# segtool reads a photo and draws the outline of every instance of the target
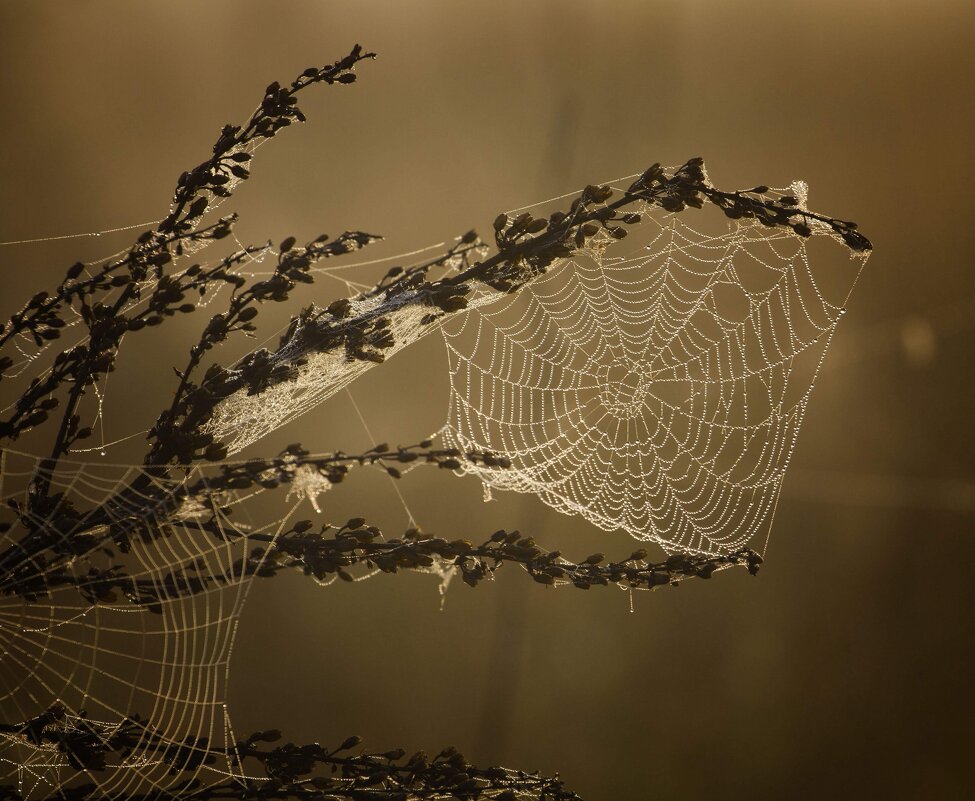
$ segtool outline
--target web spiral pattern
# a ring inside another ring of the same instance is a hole
[[[745,219],[726,224],[717,209],[671,214],[645,207],[639,231],[621,242],[598,237],[585,253],[557,266],[523,290],[443,325],[451,378],[449,416],[442,436],[458,448],[494,450],[512,459],[511,470],[464,466],[492,488],[535,494],[558,511],[580,515],[605,530],[621,530],[669,549],[706,554],[726,553],[767,533],[817,372],[864,260],[850,261],[825,224],[814,228],[812,239]],[[711,231],[689,227],[685,218],[696,213],[695,224],[714,224]],[[804,200],[805,185],[795,184],[785,191]]]

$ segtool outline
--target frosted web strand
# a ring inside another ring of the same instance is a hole
[[[127,231],[145,228],[156,225],[162,221],[161,218],[156,220],[102,230],[61,235],[47,236],[29,239],[0,241],[0,247],[27,244],[36,244],[73,239],[92,238]]]

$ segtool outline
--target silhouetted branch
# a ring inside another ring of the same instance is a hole
[[[257,731],[228,749],[214,748],[207,739],[190,737],[178,744],[168,743],[145,719],[133,714],[115,726],[94,722],[82,716],[70,716],[58,704],[38,716],[18,724],[0,724],[0,733],[21,737],[34,745],[53,745],[72,768],[98,773],[106,769],[108,762],[145,757],[168,766],[170,774],[192,773],[225,757],[234,771],[247,777],[206,784],[195,778],[186,779],[167,790],[171,796],[208,800],[229,798],[243,800],[276,799],[405,801],[409,799],[494,799],[512,801],[517,798],[544,801],[581,801],[580,797],[565,788],[560,778],[499,767],[479,768],[450,746],[431,758],[421,750],[408,757],[404,748],[372,753],[359,748],[362,739],[353,735],[331,750],[317,743],[272,745],[283,737],[279,730]],[[99,798],[97,786],[89,783],[61,789],[56,798],[74,801]],[[20,801],[21,796],[12,786],[0,786],[0,801]],[[149,793],[126,794],[127,801],[147,801],[159,798],[158,790]]]
[[[49,567],[42,573],[31,571],[3,588],[4,594],[17,594],[29,601],[37,601],[58,587],[74,587],[90,604],[130,604],[161,614],[162,603],[239,582],[245,575],[266,578],[296,569],[322,582],[334,577],[353,582],[355,568],[393,573],[439,566],[443,571],[456,570],[466,584],[473,588],[507,563],[520,565],[533,580],[544,585],[569,585],[582,589],[612,584],[631,589],[651,589],[693,578],[709,579],[717,570],[736,565],[745,566],[752,575],[757,574],[763,558],[748,547],[717,556],[677,553],[657,563],[648,561],[646,551],[640,548],[621,561],[609,561],[599,552],[577,562],[566,559],[560,551],[547,551],[519,532],[498,531],[479,546],[467,540],[425,536],[416,529],[408,529],[401,538],[386,539],[378,527],[367,525],[364,518],[353,518],[341,526],[322,525],[316,533],[312,521],[298,520],[278,535],[237,531],[224,519],[213,514],[205,521],[180,521],[178,527],[219,540],[243,540],[255,546],[247,555],[239,558],[222,574],[190,564],[155,578],[131,577],[120,564],[103,569],[91,568],[87,574]],[[114,542],[125,552],[131,547],[128,531],[122,539],[116,531]],[[160,532],[141,531],[141,538],[160,536]],[[256,480],[253,474],[246,477],[248,487]],[[244,474],[238,473],[228,480],[235,483]]]
[[[401,538],[385,539],[378,527],[366,526],[363,518],[355,518],[338,528],[327,525],[313,534],[311,521],[298,521],[287,531],[275,537],[259,535],[251,539],[270,543],[266,551],[251,555],[259,566],[257,575],[272,575],[284,569],[297,568],[321,581],[334,574],[347,581],[353,578],[347,569],[354,566],[394,573],[400,570],[432,567],[438,559],[442,566],[456,568],[466,584],[473,587],[507,563],[520,564],[536,582],[547,585],[570,584],[580,589],[615,584],[630,588],[649,589],[691,578],[710,578],[717,569],[733,565],[745,565],[754,576],[763,559],[751,549],[743,549],[721,556],[675,554],[658,563],[647,562],[647,551],[639,549],[622,561],[607,561],[602,553],[593,554],[578,562],[569,561],[558,551],[547,551],[519,532],[499,530],[479,546],[462,539],[449,540],[425,536],[416,529],[409,529]]]

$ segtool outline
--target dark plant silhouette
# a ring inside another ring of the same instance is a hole
[[[710,576],[721,568],[739,563],[756,574],[762,557],[747,549],[717,557],[678,554],[654,564],[641,549],[616,562],[596,553],[575,563],[516,531],[481,534],[482,544],[427,536],[414,528],[390,540],[360,517],[338,527],[297,520],[276,534],[246,533],[254,547],[222,575],[184,564],[161,579],[131,573],[117,556],[178,530],[180,536],[229,541],[246,537],[227,523],[227,493],[292,487],[310,474],[329,486],[340,483],[353,465],[378,465],[396,479],[404,468],[426,463],[451,472],[467,461],[503,470],[510,466],[503,455],[435,448],[430,440],[394,449],[383,443],[361,454],[313,454],[296,444],[277,456],[227,463],[228,447],[207,430],[218,405],[239,391],[256,396],[293,379],[310,354],[335,351],[351,362],[381,363],[396,344],[394,318],[408,308],[422,307],[424,325],[463,311],[477,285],[512,294],[599,234],[621,240],[641,216],[627,209],[646,202],[673,213],[712,202],[731,219],[750,218],[809,237],[811,222],[827,225],[855,252],[871,248],[854,224],[802,210],[794,198],[767,199],[765,186],[746,192],[724,192],[708,184],[701,159],[692,159],[671,174],[654,164],[620,194],[605,186],[589,186],[565,209],[546,218],[498,216],[493,225],[495,253],[485,257],[485,243],[471,230],[441,256],[409,269],[394,268],[361,298],[398,299],[357,315],[348,299],[298,313],[275,350],[260,349],[231,365],[203,364],[230,336],[253,332],[262,304],[289,301],[299,286],[314,281],[313,266],[367,246],[379,237],[356,231],[299,244],[291,237],[281,242],[272,275],[249,281],[235,269],[267,245],[243,247],[211,264],[174,269],[174,262],[232,234],[235,214],[204,223],[204,216],[248,177],[254,147],[304,118],[296,98],[308,86],[352,84],[356,64],[373,56],[358,46],[331,66],[309,68],[288,86],[269,85],[259,106],[245,126],[224,126],[209,158],[179,177],[169,215],[153,230],[144,232],[124,255],[92,269],[76,263],[53,290],[36,294],[0,328],[0,349],[28,337],[39,349],[60,339],[76,313],[88,331],[84,341],[59,353],[48,371],[33,377],[0,420],[0,443],[49,427],[54,440],[39,463],[22,500],[10,503],[0,530],[8,544],[0,553],[0,594],[39,604],[54,590],[74,589],[87,604],[124,603],[158,613],[167,601],[196,595],[218,584],[296,570],[320,580],[334,576],[351,581],[356,568],[388,573],[440,564],[452,567],[471,588],[506,563],[517,563],[536,583],[647,588]],[[167,792],[207,799],[236,799],[578,798],[557,779],[504,768],[477,768],[450,747],[431,759],[421,752],[366,753],[354,736],[332,750],[317,744],[275,745],[281,733],[263,730],[242,740],[223,756],[263,778],[206,785],[190,777]],[[122,339],[196,310],[200,299],[223,286],[230,289],[225,308],[210,317],[177,376],[177,388],[149,432],[142,470],[100,502],[83,509],[54,486],[64,458],[93,432],[83,424],[80,404],[96,382],[113,370]],[[72,767],[96,777],[110,757],[120,761],[152,745],[176,776],[213,761],[221,750],[201,738],[170,744],[138,710],[110,729],[55,705],[34,719],[0,722],[0,731],[32,743],[54,745]],[[98,785],[85,783],[58,789],[58,798],[99,798]],[[189,465],[213,463],[205,479],[189,478]],[[0,355],[0,377],[16,363],[9,355]],[[0,788],[0,799],[18,799],[16,788]],[[199,512],[192,517],[177,514],[189,503]],[[447,265],[461,265],[448,274],[432,277]]]

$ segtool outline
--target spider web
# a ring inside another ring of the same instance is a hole
[[[353,299],[350,313],[389,317],[398,351],[434,331],[443,330],[451,385],[448,422],[440,433],[446,445],[505,454],[513,465],[504,470],[464,464],[489,489],[531,492],[558,510],[682,551],[722,554],[767,533],[815,377],[864,260],[852,264],[828,227],[814,225],[811,239],[745,219],[728,223],[716,208],[673,214],[645,206],[642,221],[623,242],[599,233],[574,258],[553,263],[547,273],[513,295],[477,288],[467,311],[424,325],[425,309],[410,295]],[[150,473],[138,466],[64,460],[52,476],[50,493],[66,508],[109,510],[104,526],[129,533],[132,547],[121,553],[110,543],[57,564],[39,561],[16,526],[0,534],[0,559],[27,562],[39,578],[34,596],[12,591],[13,574],[0,570],[0,725],[0,784],[13,780],[28,799],[88,781],[113,798],[152,790],[166,797],[194,776],[206,785],[244,776],[232,755],[235,738],[227,708],[228,672],[238,621],[258,564],[250,555],[274,541],[303,499],[312,502],[330,486],[322,477],[296,472],[289,500],[260,501],[263,490],[206,492],[208,470],[194,467],[179,475]],[[374,364],[328,353],[308,355],[296,378],[254,398],[241,392],[218,405],[210,430],[233,454],[342,390]],[[5,448],[0,454],[0,502],[28,507],[29,486],[43,464],[35,457]],[[85,595],[77,586],[86,576],[115,567],[137,582],[139,598]],[[97,770],[79,765],[64,744],[86,738],[96,743],[130,742]],[[32,524],[65,543],[86,529],[76,520],[36,518]],[[43,350],[24,342],[18,372],[37,370]],[[204,504],[176,502],[190,486],[203,487]],[[319,271],[344,282],[353,297],[362,286],[328,268]],[[795,184],[785,191],[805,204],[805,185]],[[241,272],[259,275],[259,254]],[[200,519],[213,517],[213,529],[201,532]],[[290,362],[297,355],[283,350],[272,357]],[[546,203],[527,208],[544,213]]]
[[[256,474],[257,483],[245,490],[231,490],[218,480],[220,468],[192,467],[176,478],[136,466],[62,460],[54,474],[46,473],[43,459],[5,448],[0,454],[0,524],[13,522],[8,508],[15,505],[22,517],[38,474],[50,475],[53,512],[27,517],[27,525],[54,539],[55,545],[33,550],[22,525],[14,524],[0,534],[0,784],[13,784],[25,799],[40,798],[83,784],[95,784],[101,797],[184,797],[189,781],[201,788],[228,781],[267,782],[268,776],[245,774],[237,754],[227,703],[230,662],[239,619],[252,583],[304,500],[319,513],[318,497],[333,487],[326,476],[306,462],[284,456],[288,491],[259,486],[280,471]],[[84,580],[113,569],[125,583],[104,592]],[[436,559],[431,566],[416,571],[436,575],[444,588],[453,571]],[[82,537],[100,540],[63,559],[72,542]],[[95,766],[84,757],[106,746],[107,758]],[[94,509],[103,514],[95,527],[85,515]],[[337,580],[335,573],[315,582],[325,587]],[[379,570],[355,574],[354,581],[362,581]],[[224,461],[223,468],[248,464]]]
[[[94,782],[104,794],[123,796],[137,792],[160,791],[192,777],[214,780],[236,774],[227,757],[208,764],[212,749],[227,751],[234,743],[226,708],[228,669],[237,620],[248,590],[250,574],[243,568],[254,532],[275,531],[274,525],[253,527],[227,521],[242,499],[220,496],[219,536],[202,535],[192,524],[211,510],[200,504],[173,502],[181,487],[207,480],[200,470],[192,470],[180,481],[149,476],[136,467],[67,462],[52,476],[52,493],[59,493],[62,507],[88,510],[99,506],[111,510],[105,525],[129,533],[133,542],[128,554],[111,548],[87,553],[69,561],[68,574],[76,579],[112,565],[122,567],[144,595],[140,601],[115,594],[92,598],[59,581],[53,566],[33,560],[42,587],[33,599],[9,594],[13,577],[7,572],[0,587],[0,637],[2,641],[0,721],[30,721],[54,708],[59,712],[39,737],[15,731],[0,734],[0,776],[15,781],[25,798],[76,783]],[[131,754],[94,772],[76,765],[56,738],[88,733],[97,743],[109,743],[126,726],[135,733]],[[3,502],[26,501],[26,487],[42,466],[36,458],[10,450],[3,451]],[[20,528],[0,537],[0,552],[7,558],[29,558]],[[37,520],[38,524],[68,540],[83,529],[63,521]],[[141,720],[127,719],[136,712]]]
[[[728,221],[714,208],[669,215],[647,206],[637,233],[617,244],[607,236],[516,294],[444,323],[451,382],[450,406],[444,441],[459,448],[492,450],[512,459],[510,470],[465,464],[462,470],[477,475],[489,488],[535,494],[558,511],[579,515],[606,531],[620,529],[670,550],[718,555],[768,536],[776,503],[817,373],[866,256],[849,263],[847,250],[827,225],[818,224],[807,239],[789,229],[765,227],[754,219]],[[793,196],[804,209],[807,187],[800,182],[765,197]]]

